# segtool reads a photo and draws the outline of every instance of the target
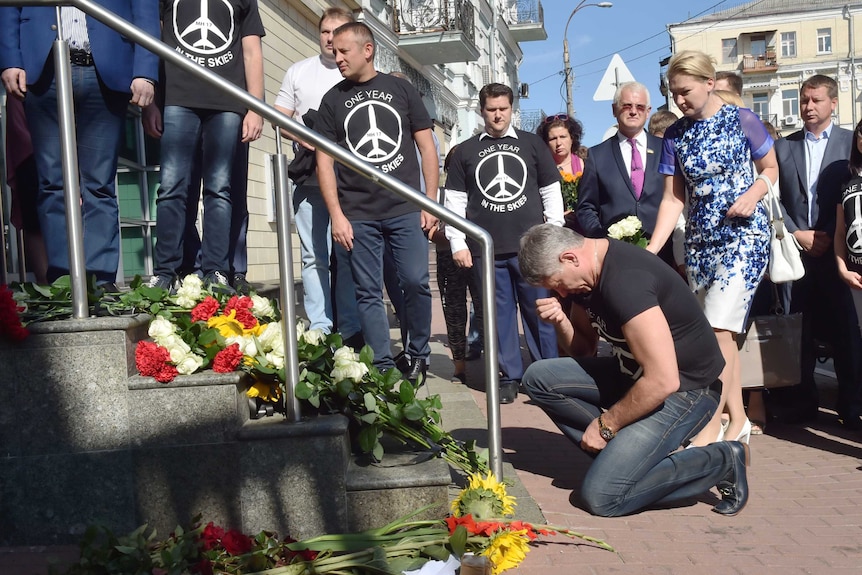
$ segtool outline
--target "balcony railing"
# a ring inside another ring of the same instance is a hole
[[[399,0],[399,8],[394,15],[393,29],[399,34],[399,47],[422,64],[429,65],[473,61],[478,59],[479,51],[475,44],[474,8],[468,0]]]
[[[544,17],[543,6],[539,0],[500,0],[500,14],[516,41],[534,41],[547,39],[547,33],[544,27]]]
[[[470,42],[475,42],[474,19],[474,10],[470,2],[466,0],[400,0],[398,12],[395,21],[395,31],[400,34],[405,34],[442,31],[461,31]]]
[[[742,73],[760,73],[777,71],[778,67],[778,61],[774,51],[768,51],[764,54],[760,55],[753,55],[747,54],[743,56],[742,69]]]

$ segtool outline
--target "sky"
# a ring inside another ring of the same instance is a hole
[[[665,101],[659,92],[659,62],[670,54],[670,40],[665,26],[744,4],[746,0],[614,0],[611,8],[584,6],[572,18],[568,30],[570,60],[574,75],[573,100],[575,115],[584,126],[583,145],[590,146],[600,143],[605,133],[614,123],[610,100],[595,102],[593,96],[614,54],[619,55],[636,80],[649,87],[653,112]],[[563,73],[563,34],[567,19],[580,0],[541,0],[544,11],[544,24],[548,37],[545,41],[521,42],[524,55],[519,71],[520,82],[529,84],[529,98],[520,100],[521,111],[543,110],[548,115],[566,112],[566,92]],[[588,4],[599,0],[588,0]]]

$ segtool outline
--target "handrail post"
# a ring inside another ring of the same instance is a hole
[[[75,320],[89,317],[89,305],[87,297],[87,280],[83,240],[83,225],[81,211],[81,199],[78,166],[70,56],[68,44],[63,40],[60,6],[56,6],[57,38],[53,44],[58,120],[62,160],[70,281],[72,304],[72,313]]]
[[[276,154],[270,156],[275,190],[276,208],[276,225],[278,244],[280,289],[285,359],[284,363],[285,375],[285,408],[286,418],[293,423],[301,420],[301,410],[295,391],[299,379],[298,358],[298,348],[295,303],[295,292],[292,256],[292,243],[290,225],[290,199],[286,157],[283,152],[279,126],[275,126]]]
[[[493,241],[483,242],[481,244],[482,256],[481,283],[483,312],[485,365],[486,379],[486,398],[488,425],[488,438],[489,468],[500,481],[504,477],[502,469],[501,417],[499,399],[498,349],[495,292],[494,254]]]

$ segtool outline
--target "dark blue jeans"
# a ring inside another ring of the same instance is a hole
[[[218,271],[227,274],[231,268],[229,258],[231,220],[232,216],[231,185],[231,170],[239,140],[242,118],[238,113],[168,106],[164,110],[164,131],[161,142],[161,182],[157,202],[157,241],[155,249],[155,271],[157,275],[170,277],[179,273],[183,259],[183,243],[189,193],[197,150],[200,149],[204,204],[203,219],[203,235],[201,249],[201,268],[204,274]]]
[[[545,288],[529,285],[521,275],[516,253],[498,256],[494,259],[495,287],[495,300],[497,316],[498,338],[498,363],[503,379],[520,381],[524,372],[517,318],[519,308],[526,342],[532,360],[557,358],[558,354],[557,339],[554,327],[540,320],[536,313],[535,303],[537,299],[550,297],[550,292]],[[473,258],[477,285],[481,285],[481,267],[484,261],[474,254]]]
[[[589,512],[602,516],[617,516],[629,514],[654,504],[667,504],[703,494],[727,476],[733,465],[733,455],[728,442],[719,442],[700,448],[677,450],[709,421],[717,408],[719,393],[707,389],[672,393],[660,407],[648,415],[618,430],[615,438],[596,456],[583,481],[582,496]],[[632,385],[631,379],[620,373],[617,358],[561,358],[536,362],[529,367],[523,377],[523,383],[530,397],[544,410],[563,433],[579,446],[585,429],[596,417],[623,397]]]
[[[384,250],[391,247],[392,258],[404,296],[402,324],[410,335],[407,351],[411,358],[427,360],[430,354],[431,294],[429,283],[429,244],[421,228],[419,211],[378,221],[352,221],[354,239],[350,260],[355,284],[359,317],[365,342],[374,349],[374,364],[381,369],[388,369],[394,366],[390,345],[389,326],[382,295]]]
[[[129,95],[108,90],[98,79],[95,67],[73,65],[71,70],[81,195],[81,207],[83,222],[83,240],[87,273],[95,275],[98,282],[112,282],[116,280],[119,262],[119,213],[115,187],[118,154],[124,126]],[[24,103],[39,179],[38,214],[47,254],[47,280],[52,281],[69,273],[69,260],[60,139],[58,123],[56,86],[52,78],[43,78],[31,87]]]

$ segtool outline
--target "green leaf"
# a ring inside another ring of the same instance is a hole
[[[378,407],[377,400],[373,394],[367,391],[364,395],[364,401],[365,409],[370,412],[378,412],[379,408]]]
[[[353,384],[352,380],[346,379],[348,380],[343,380],[337,383],[336,388],[338,394],[342,397],[347,397],[353,389]]]
[[[378,431],[376,426],[371,425],[362,429],[361,430],[358,437],[360,447],[364,453],[371,453],[379,444],[378,439],[381,434]],[[382,452],[382,445],[381,450]]]
[[[373,349],[370,346],[366,345],[359,351],[360,361],[368,365],[372,365],[374,357]]]
[[[377,413],[371,412],[372,413],[367,413],[360,416],[359,419],[362,422],[369,424],[373,424],[377,421],[379,417]]]
[[[405,418],[411,421],[418,421],[424,418],[425,414],[425,409],[416,401],[414,401],[408,405],[404,409],[404,414]]]
[[[399,394],[400,399],[403,404],[407,404],[413,401],[415,397],[415,389],[413,385],[407,380],[403,380],[400,385]]]
[[[372,455],[375,461],[382,461],[384,454],[384,449],[381,443],[378,441],[374,446],[372,451]]]
[[[458,525],[453,533],[449,538],[449,542],[453,553],[460,558],[466,552],[467,535],[468,536],[466,528],[462,525]]]
[[[137,547],[118,545],[114,547],[117,551],[118,551],[123,554],[128,555],[135,553],[138,549]]]
[[[430,545],[432,546],[427,546],[422,549],[422,552],[430,557],[439,561],[447,561],[451,553],[447,547],[443,545]]]

